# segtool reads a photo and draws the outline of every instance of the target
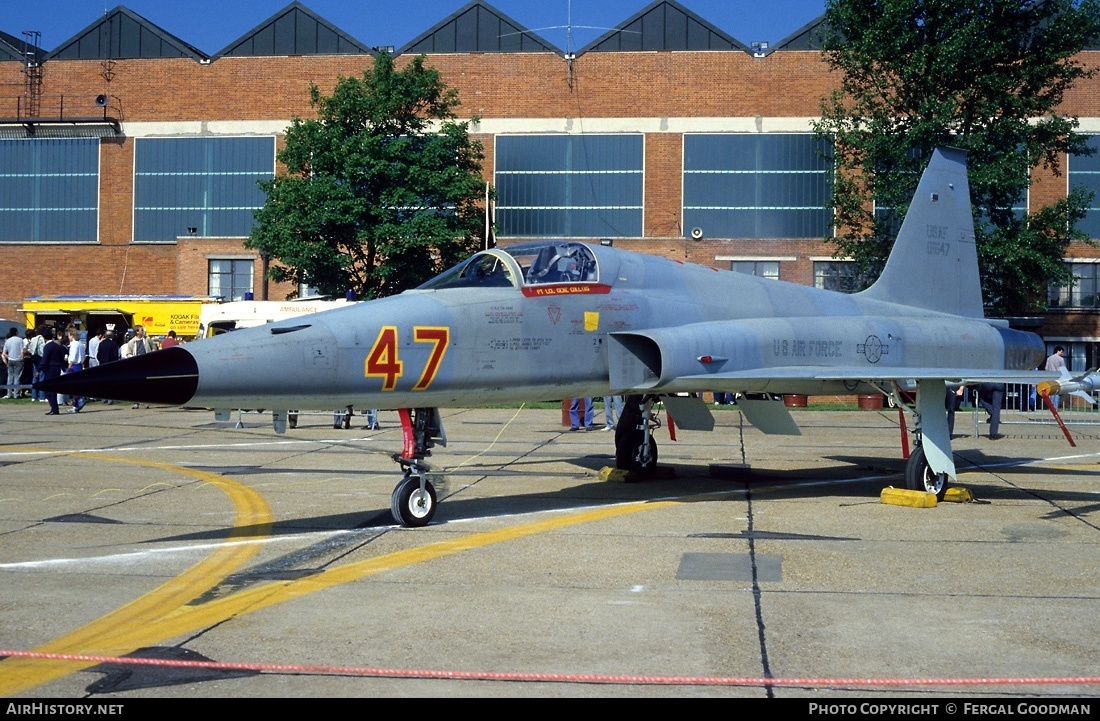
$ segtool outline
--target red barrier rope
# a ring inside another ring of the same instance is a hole
[[[948,678],[906,679],[840,678],[774,678],[582,674],[494,672],[371,668],[310,665],[195,661],[46,653],[26,651],[0,650],[0,656],[74,662],[261,672],[322,675],[348,675],[408,679],[576,683],[630,685],[684,685],[806,687],[894,686],[907,687],[930,686],[1031,685],[1100,685],[1100,676],[1084,677],[989,678],[952,679]]]

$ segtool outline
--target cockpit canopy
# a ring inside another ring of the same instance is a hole
[[[420,286],[424,290],[471,287],[515,287],[556,283],[600,283],[599,267],[591,247],[581,242],[559,240],[527,243],[483,251]]]

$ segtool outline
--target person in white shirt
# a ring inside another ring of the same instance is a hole
[[[1061,373],[1067,366],[1064,356],[1064,348],[1060,345],[1055,347],[1054,351],[1047,359],[1044,368],[1047,371]],[[1058,409],[1060,397],[1057,395],[1051,395],[1049,400],[1054,409]]]
[[[101,327],[94,336],[88,338],[87,361],[87,367],[91,368],[99,365],[97,357],[98,347],[105,334],[105,330]]]
[[[2,358],[7,367],[7,393],[4,397],[8,399],[14,399],[18,397],[18,386],[21,380],[24,362],[24,350],[23,339],[19,337],[18,330],[13,326],[9,331],[6,339],[3,345]]]
[[[79,331],[74,327],[70,326],[67,331],[70,341],[68,355],[68,373],[78,372],[82,370],[86,361],[86,350],[84,344],[79,337]],[[72,396],[72,407],[66,412],[75,413],[79,413],[85,405],[84,398],[77,396]]]
[[[25,363],[32,363],[32,384],[45,377],[43,371],[39,366],[43,356],[44,348],[46,342],[40,330],[33,335],[27,348],[27,355],[25,359]],[[42,391],[37,391],[32,388],[31,393],[32,401],[47,402],[46,394]]]

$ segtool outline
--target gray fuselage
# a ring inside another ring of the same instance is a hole
[[[199,365],[198,387],[188,405],[228,408],[264,407],[269,409],[442,407],[594,396],[615,392],[733,391],[818,394],[874,391],[862,381],[915,367],[1032,370],[1044,358],[1041,339],[985,320],[945,314],[598,246],[586,246],[599,266],[591,280],[531,284],[516,280],[505,285],[455,285],[409,291],[400,295],[206,339],[185,346]],[[784,377],[784,369],[843,369],[844,378]],[[508,253],[495,249],[479,256],[515,264]],[[526,277],[524,267],[510,267],[512,280]]]

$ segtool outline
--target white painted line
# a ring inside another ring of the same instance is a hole
[[[0,452],[0,458],[5,457],[66,454],[93,453],[112,453],[142,451],[175,450],[192,450],[238,448],[259,448],[269,446],[276,446],[310,444],[344,444],[376,440],[375,437],[362,437],[360,438],[321,439],[312,440],[308,439],[224,444],[204,444],[161,446],[148,446],[105,448],[36,450]]]
[[[97,564],[127,564],[168,555],[203,552],[231,547],[258,544],[263,545],[280,542],[290,542],[299,543],[304,540],[325,539],[357,533],[356,531],[341,530],[330,532],[316,532],[279,537],[228,542],[220,542],[155,549],[136,552],[79,558],[64,558],[8,563],[0,563],[0,570],[25,570]]]

